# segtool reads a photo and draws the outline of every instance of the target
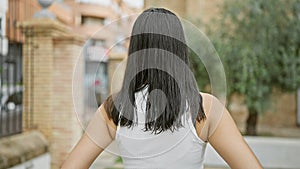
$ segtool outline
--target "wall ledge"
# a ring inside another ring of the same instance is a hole
[[[39,132],[37,131],[29,131],[19,134],[15,135],[6,137],[0,139],[0,169],[11,167],[29,160],[48,152],[48,143],[44,136]]]

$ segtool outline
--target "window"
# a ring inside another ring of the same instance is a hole
[[[100,25],[104,25],[105,19],[105,18],[96,17],[90,16],[82,16],[81,22],[82,20],[82,25],[97,25],[95,26]]]

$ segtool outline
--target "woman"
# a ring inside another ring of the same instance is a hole
[[[131,36],[126,70],[121,90],[112,95],[100,106],[81,139],[62,166],[63,169],[81,169],[88,168],[96,158],[112,141],[116,141],[123,161],[124,168],[151,168],[190,169],[203,168],[203,160],[207,141],[211,144],[231,168],[241,169],[261,169],[261,165],[241,135],[229,113],[220,101],[215,97],[209,94],[199,92],[193,75],[189,70],[188,48],[186,44],[183,29],[180,21],[176,15],[166,9],[158,8],[151,8],[143,12],[137,19],[134,25]]]

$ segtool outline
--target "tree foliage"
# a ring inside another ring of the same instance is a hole
[[[283,91],[295,91],[300,85],[300,0],[226,0],[222,6],[220,16],[213,22],[209,24],[210,28],[209,35],[223,61],[226,71],[227,81],[229,94],[238,93],[245,96],[245,101],[249,111],[248,126],[251,125],[256,125],[256,119],[251,123],[250,116],[253,115],[257,118],[257,114],[263,113],[265,109],[269,106],[269,97],[274,87]],[[253,131],[247,134],[256,134],[254,126]]]

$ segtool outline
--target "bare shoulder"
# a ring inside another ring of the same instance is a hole
[[[200,92],[200,94],[202,97],[202,104],[206,118],[201,121],[200,122],[196,121],[196,131],[199,137],[200,138],[205,141],[208,141],[208,138],[211,132],[211,129],[214,128],[215,121],[218,121],[219,118],[221,113],[220,113],[224,107],[222,103],[220,102],[218,98],[213,95],[208,93]]]
[[[206,115],[206,116],[210,116],[209,115],[213,107],[215,108],[218,107],[224,107],[224,106],[220,101],[218,98],[213,95],[208,93],[200,92],[200,93],[202,97],[202,102],[204,111]]]
[[[112,130],[110,129],[116,130],[117,127],[114,123],[112,118],[109,118],[108,114],[104,106],[104,104],[101,104],[97,111],[99,113],[100,113],[102,117],[108,126],[109,126],[110,130]]]
[[[213,97],[214,96],[208,93],[200,92],[200,94],[202,97],[202,105],[204,110],[205,116],[206,114],[206,119],[201,120],[200,122],[198,121],[196,121],[196,131],[199,138],[205,141],[207,141],[207,139],[201,136],[201,132],[204,127],[204,125],[207,121],[207,118],[209,115],[211,104]]]

